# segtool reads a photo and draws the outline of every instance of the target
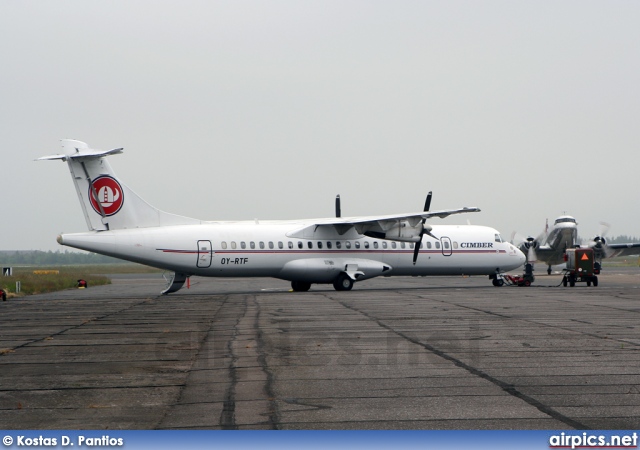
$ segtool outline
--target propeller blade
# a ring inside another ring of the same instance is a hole
[[[432,198],[432,191],[430,191],[427,196],[426,199],[423,212],[427,212],[429,211]]]
[[[524,243],[528,241],[527,237],[523,235],[517,231],[513,231],[511,234],[510,239],[510,243],[518,247],[519,247]]]
[[[341,206],[340,195],[337,195],[335,201],[335,213],[337,218],[340,218],[341,216]]]
[[[431,227],[425,227],[426,220],[422,218],[422,223],[423,227],[419,237],[419,241],[415,245],[413,256],[413,264],[415,265],[417,261],[418,254],[422,244],[422,239],[425,233],[433,237],[431,234]],[[432,191],[429,191],[428,195],[427,195],[423,211],[427,212],[429,211],[432,198]]]
[[[432,229],[430,226],[424,226],[423,224],[423,228],[421,233],[420,234],[420,239],[416,245],[414,252],[413,263],[415,266],[417,258],[417,257],[422,244],[422,239],[425,234],[437,240],[439,239],[436,236],[431,233]]]
[[[415,265],[417,260],[418,254],[421,247],[421,240],[417,242],[414,249],[413,258],[413,264]],[[422,235],[420,237],[422,240]]]
[[[615,252],[615,251],[611,249],[608,245],[605,244],[604,251],[606,257],[609,258],[613,256]]]

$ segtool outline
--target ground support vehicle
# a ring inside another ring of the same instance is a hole
[[[500,286],[504,285],[511,286],[523,286],[527,287],[531,285],[535,279],[535,277],[533,274],[533,266],[530,262],[525,265],[525,270],[522,276],[515,275],[501,274],[497,274],[493,281],[493,286]]]
[[[586,282],[587,286],[598,286],[598,278],[599,268],[594,263],[594,250],[591,248],[574,248],[566,250],[565,256],[566,266],[562,282],[563,286],[575,287],[576,282]]]

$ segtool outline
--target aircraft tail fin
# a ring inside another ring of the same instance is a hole
[[[92,149],[84,142],[66,139],[62,140],[63,154],[42,157],[37,160],[61,160],[67,162],[89,229],[95,231],[177,225],[200,224],[199,220],[167,213],[152,206],[145,201],[118,179],[105,157],[123,152],[122,148],[104,151]]]

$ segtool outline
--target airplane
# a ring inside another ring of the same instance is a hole
[[[350,291],[354,283],[379,276],[470,275],[488,275],[497,286],[500,273],[517,268],[525,262],[525,255],[512,244],[503,240],[498,231],[490,227],[466,225],[427,225],[426,219],[479,211],[476,207],[428,212],[432,198],[429,194],[423,212],[369,217],[333,218],[303,220],[205,221],[164,212],[150,205],[136,194],[116,176],[106,157],[122,153],[122,148],[104,151],[89,148],[85,142],[66,139],[62,141],[63,153],[44,157],[37,160],[60,160],[67,162],[88,227],[88,232],[60,234],[56,239],[59,244],[143,264],[173,272],[162,295],[178,291],[190,276],[221,277],[270,277],[290,281],[292,291],[308,291],[312,284],[332,284],[336,290]]]
[[[548,266],[547,273],[552,274],[551,266],[565,263],[564,255],[567,248],[577,247],[578,237],[577,222],[575,218],[569,215],[563,215],[556,218],[551,228],[547,226],[542,234],[536,238],[529,237],[519,245],[520,250],[527,256],[528,261],[532,262],[536,260],[544,262]],[[596,264],[596,271],[601,269],[602,259],[619,256],[640,254],[640,243],[607,244],[605,236],[609,224],[602,224],[605,226],[600,235],[595,237],[586,245],[580,247],[593,247]]]

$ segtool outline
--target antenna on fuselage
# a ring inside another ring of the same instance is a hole
[[[335,201],[335,213],[337,218],[340,218],[341,216],[341,208],[340,195],[337,195]]]

